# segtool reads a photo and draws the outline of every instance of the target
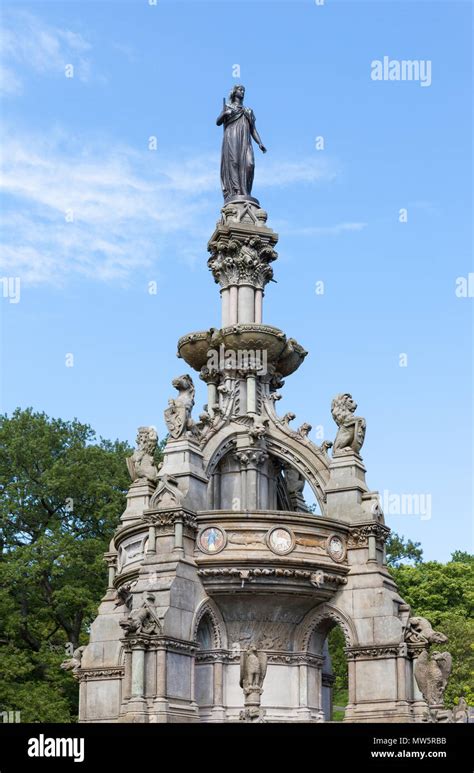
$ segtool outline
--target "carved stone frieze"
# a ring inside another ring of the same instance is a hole
[[[117,667],[99,668],[83,669],[74,675],[79,682],[86,681],[123,678],[124,676],[125,670],[124,666],[119,666]]]

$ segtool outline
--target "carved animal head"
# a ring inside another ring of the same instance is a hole
[[[348,417],[354,414],[357,407],[357,405],[349,393],[342,393],[337,395],[332,401],[331,406],[331,410],[332,416],[336,424],[340,427]]]
[[[180,393],[186,391],[194,391],[194,385],[192,379],[189,374],[185,374],[178,377],[173,380],[172,384]]]
[[[151,455],[153,455],[157,445],[158,437],[156,430],[152,427],[143,426],[138,428],[137,436],[136,440],[137,448],[142,451]]]

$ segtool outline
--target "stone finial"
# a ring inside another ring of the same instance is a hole
[[[169,433],[174,440],[190,432],[196,435],[197,429],[191,417],[191,413],[194,405],[195,388],[192,379],[187,373],[176,378],[172,382],[173,386],[178,390],[178,397],[169,399],[168,407],[164,412],[164,417]]]
[[[359,454],[365,438],[366,427],[366,423],[365,419],[354,415],[357,405],[350,394],[346,393],[340,393],[334,398],[331,405],[331,410],[332,416],[339,429],[336,436],[333,447],[333,455],[338,455],[348,453],[354,453]]]
[[[127,467],[131,478],[134,482],[138,479],[145,479],[155,484],[158,477],[158,469],[154,462],[154,453],[157,447],[158,437],[156,430],[152,427],[143,426],[138,428],[137,436],[136,440],[137,448],[131,456],[126,459]]]

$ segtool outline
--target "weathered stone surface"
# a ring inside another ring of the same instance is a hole
[[[178,392],[164,411],[169,434],[159,470],[152,463],[156,432],[141,427],[137,450],[128,461],[132,479],[126,509],[105,556],[109,569],[109,585],[91,629],[89,645],[68,666],[80,683],[80,722],[261,722],[318,722],[330,719],[332,679],[327,647],[327,635],[336,624],[344,634],[349,676],[349,699],[345,722],[421,722],[429,709],[442,722],[441,700],[449,670],[449,657],[430,654],[429,647],[442,640],[425,619],[417,617],[402,600],[384,562],[384,545],[388,535],[377,492],[369,490],[360,453],[365,436],[366,420],[355,415],[356,405],[348,393],[338,394],[330,406],[338,429],[334,442],[312,443],[307,417],[275,410],[284,380],[302,364],[307,352],[279,328],[263,323],[263,295],[272,277],[278,236],[267,224],[267,214],[250,194],[249,175],[245,192],[225,204],[209,245],[209,267],[221,293],[221,327],[185,335],[178,342],[178,355],[198,371],[207,388],[207,402],[196,421],[192,415],[196,390],[187,373],[172,382]],[[305,500],[311,490],[320,514],[312,513]],[[227,193],[230,172],[227,153],[224,174]],[[236,120],[248,121],[240,104]]]

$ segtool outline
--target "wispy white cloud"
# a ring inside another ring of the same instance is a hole
[[[1,183],[4,194],[3,236],[4,244],[0,257],[0,266],[4,274],[21,276],[24,281],[60,284],[73,275],[98,280],[125,282],[138,271],[150,271],[157,262],[162,251],[174,251],[185,264],[192,267],[198,255],[204,254],[206,241],[216,216],[216,204],[219,200],[219,153],[166,161],[158,153],[151,151],[140,152],[130,147],[97,141],[86,144],[57,129],[47,137],[7,135],[3,144],[3,171]],[[256,189],[333,179],[335,173],[329,162],[323,164],[312,159],[280,163],[267,159],[258,169]]]
[[[74,65],[74,75],[84,82],[90,78],[91,63],[87,55],[90,51],[91,45],[80,33],[67,29],[49,25],[29,11],[10,9],[3,14],[0,38],[0,55],[3,71],[0,83],[4,95],[20,94],[23,89],[24,75],[28,70],[42,74],[55,74],[65,76],[65,65]]]
[[[299,228],[285,228],[285,226],[280,227],[280,231],[289,234],[297,236],[337,236],[345,232],[354,232],[361,231],[369,225],[364,222],[343,222],[330,226],[311,226]]]

